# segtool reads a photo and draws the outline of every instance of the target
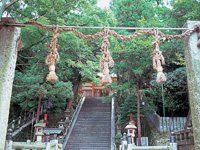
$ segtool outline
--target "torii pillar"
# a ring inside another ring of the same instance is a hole
[[[13,80],[14,76],[15,69],[17,56],[17,40],[20,34],[20,29],[13,26],[1,26],[5,21],[11,23],[15,22],[15,19],[11,18],[5,18],[1,20],[0,25],[0,150],[4,150],[5,146],[5,142],[7,130],[8,118],[9,117],[10,101],[11,97]]]
[[[188,86],[189,92],[189,96],[191,113],[193,129],[194,139],[195,146],[195,150],[200,150],[200,48],[197,47],[198,35],[197,31],[190,36],[185,38],[184,43],[185,54],[187,73]],[[186,25],[184,26],[190,28],[196,24],[200,24],[200,21],[187,21]]]

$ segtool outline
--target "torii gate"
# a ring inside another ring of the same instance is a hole
[[[0,143],[0,149],[3,150],[5,146],[5,142],[7,129],[8,120],[12,87],[17,56],[18,38],[20,34],[20,29],[13,26],[1,26],[5,20],[0,21],[0,80],[0,135],[1,138]],[[190,106],[192,118],[194,137],[195,145],[195,149],[200,149],[200,130],[198,129],[200,126],[200,48],[197,47],[198,35],[197,31],[190,36],[185,38],[184,41],[185,56],[186,60],[187,74],[189,93],[190,102]],[[200,21],[189,21],[186,23],[186,27],[189,28],[196,24],[200,24]],[[15,22],[15,20],[11,18],[6,20],[10,23]]]

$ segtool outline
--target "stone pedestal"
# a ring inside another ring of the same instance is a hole
[[[197,33],[194,33],[190,36],[185,38],[184,43],[185,55],[187,71],[187,76],[189,93],[189,97],[191,113],[193,129],[195,146],[195,149],[198,150],[200,149],[200,129],[199,131],[200,123],[200,49],[197,47],[198,35]],[[196,24],[200,24],[200,22],[198,21],[188,21],[185,27],[191,28],[192,26]]]
[[[177,143],[170,143],[169,148],[170,146],[170,150],[178,150],[177,147]]]
[[[7,140],[6,139],[5,150],[12,150],[12,145],[13,141]]]
[[[128,144],[127,149],[128,150],[133,150],[134,146],[135,147],[137,146],[133,143],[134,144]]]
[[[8,120],[10,104],[11,95],[12,91],[12,87],[15,69],[16,64],[17,52],[17,40],[20,34],[20,28],[16,28],[13,26],[0,26],[0,120],[1,121],[0,126],[0,134],[1,138],[0,143],[0,149],[3,150],[5,146],[6,133],[7,129]],[[11,22],[15,22],[15,19],[11,18],[5,19],[4,17],[0,23],[0,25],[5,21]]]

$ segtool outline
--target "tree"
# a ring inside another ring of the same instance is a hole
[[[47,82],[46,77],[48,73],[48,68],[44,61],[49,52],[49,48],[45,47],[45,43],[50,41],[52,37],[52,33],[46,30],[35,27],[22,28],[21,37],[24,45],[18,55],[16,74],[14,84],[14,91],[12,97],[13,105],[18,105],[27,111],[33,111],[38,105],[37,100],[42,96],[42,104],[44,104],[45,100],[49,100],[53,101],[53,109],[56,114],[64,112],[64,107],[70,109],[72,103],[77,93],[80,82],[80,80],[83,82],[87,81],[96,82],[100,82],[96,76],[96,72],[99,71],[99,67],[100,49],[101,39],[97,40],[84,40],[77,37],[72,33],[60,33],[58,37],[58,45],[59,43],[58,51],[61,57],[60,61],[56,65],[56,72],[60,80],[53,82]],[[9,7],[7,10],[10,15],[17,18],[22,23],[31,20],[33,20],[43,24],[50,25],[54,24],[65,25],[77,25],[98,26],[96,25],[104,26],[115,25],[115,20],[110,10],[102,10],[96,6],[96,1],[83,0],[79,1],[57,1],[45,0],[41,1],[37,0],[31,1],[24,0]],[[78,29],[85,34],[93,34],[100,30],[94,30]]]
[[[143,35],[138,38],[133,40],[126,41],[113,40],[111,45],[111,49],[115,63],[115,67],[112,71],[116,73],[118,77],[117,83],[114,83],[110,86],[118,93],[113,95],[117,100],[117,104],[120,109],[121,116],[119,121],[123,124],[128,121],[130,112],[136,115],[136,106],[138,103],[137,91],[140,89],[143,93],[143,97],[142,101],[149,103],[152,109],[156,110],[155,105],[158,107],[158,114],[163,115],[160,109],[163,103],[161,93],[161,88],[160,84],[155,83],[156,74],[152,67],[152,62],[153,48],[150,44],[154,41],[151,36]],[[117,19],[118,26],[141,27],[174,27],[178,26],[173,18],[171,18],[172,10],[164,6],[162,2],[156,5],[155,1],[134,1],[125,0],[117,1],[113,0],[111,7]],[[174,115],[179,110],[174,107],[178,106],[183,110],[188,110],[187,101],[186,75],[184,71],[184,66],[177,63],[177,56],[181,56],[183,53],[183,47],[179,45],[183,42],[180,40],[173,40],[169,42],[164,41],[160,38],[160,48],[164,56],[166,61],[166,65],[164,67],[164,71],[168,79],[166,83],[164,83],[165,103],[168,111],[167,115]],[[119,31],[118,33],[125,35],[131,34],[135,30],[130,30],[126,31]],[[161,31],[168,34],[179,34],[181,31]],[[146,110],[141,106],[141,116],[144,116]],[[137,84],[139,81],[139,89]],[[179,74],[182,74],[181,79]]]

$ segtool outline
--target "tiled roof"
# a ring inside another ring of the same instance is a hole
[[[33,126],[36,127],[46,127],[45,123],[37,123]]]
[[[44,131],[45,134],[49,133],[50,134],[61,134],[63,130],[63,128],[45,128]]]

